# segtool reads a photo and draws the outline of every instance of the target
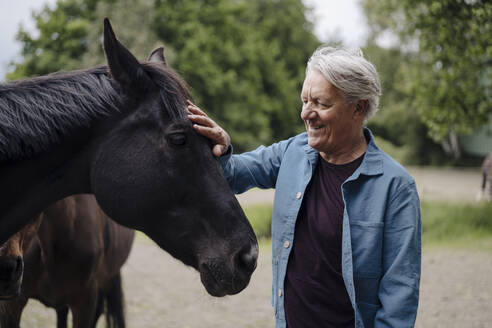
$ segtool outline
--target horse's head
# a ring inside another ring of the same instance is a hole
[[[209,141],[195,132],[186,115],[186,100],[188,96],[186,86],[176,74],[166,66],[162,49],[153,52],[146,63],[139,63],[135,58],[116,38],[107,19],[105,19],[104,46],[110,72],[121,95],[123,104],[131,112],[106,134],[97,151],[91,167],[92,190],[103,210],[114,220],[124,225],[142,231],[152,238],[159,246],[186,264],[196,268],[200,273],[203,284],[211,295],[218,296],[237,293],[246,287],[255,268],[258,251],[256,236],[223,175],[217,160],[213,157]]]
[[[24,267],[23,257],[31,242],[35,237],[42,219],[42,214],[38,218],[33,220],[0,246],[0,300],[4,300],[14,298],[20,294]]]

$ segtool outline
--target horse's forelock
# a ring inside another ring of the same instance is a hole
[[[160,97],[169,117],[173,119],[186,117],[186,100],[191,99],[191,94],[185,81],[173,70],[167,67],[153,63],[144,63],[143,66],[146,71],[149,75],[160,91]]]

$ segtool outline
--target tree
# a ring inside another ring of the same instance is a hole
[[[447,136],[465,133],[486,123],[492,116],[492,71],[490,67],[492,60],[492,44],[489,39],[492,34],[492,2],[479,0],[364,0],[363,5],[373,32],[377,37],[388,31],[399,37],[400,47],[408,56],[409,64],[402,70],[400,83],[405,91],[412,99],[412,105],[417,108],[431,135],[436,140],[444,140]]]
[[[54,8],[46,6],[37,13],[33,13],[32,17],[35,21],[36,28],[38,33],[32,34],[21,28],[17,35],[17,40],[22,43],[21,55],[23,60],[12,64],[14,71],[7,75],[7,79],[18,79],[22,77],[44,75],[55,71],[82,68],[80,60],[87,50],[87,35],[92,26],[96,6],[98,2],[109,2],[113,0],[58,0]]]
[[[378,71],[382,87],[382,96],[380,100],[380,109],[374,117],[369,120],[368,125],[377,137],[389,142],[400,150],[396,153],[390,153],[402,163],[412,165],[428,165],[442,163],[446,157],[440,145],[429,137],[427,128],[422,121],[416,109],[412,103],[413,98],[407,93],[401,82],[405,78],[404,74],[411,62],[411,56],[397,48],[385,48],[378,46],[373,37],[369,37],[363,50],[366,58],[375,65]]]
[[[312,33],[312,27],[305,17],[306,10],[300,0],[252,0],[248,1],[206,0],[157,0],[154,27],[158,35],[172,51],[173,55],[171,64],[182,74],[191,86],[197,102],[230,132],[235,147],[241,150],[251,149],[261,143],[268,143],[285,138],[301,131],[302,125],[299,116],[301,104],[299,95],[304,75],[305,64],[309,56],[319,43]]]

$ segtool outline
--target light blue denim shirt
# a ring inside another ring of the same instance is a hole
[[[342,195],[345,204],[342,233],[342,273],[346,288],[355,312],[355,328],[390,327],[414,327],[418,305],[421,264],[421,224],[420,205],[415,182],[404,168],[376,146],[371,132],[366,128],[364,132],[368,145],[363,161],[353,174],[342,185]],[[284,283],[289,255],[294,241],[294,228],[306,188],[312,177],[320,154],[308,145],[307,134],[304,133],[267,147],[261,146],[253,151],[233,156],[231,148],[220,160],[226,177],[235,193],[241,193],[253,187],[276,188],[272,220],[272,269],[273,273],[272,300],[277,328],[286,328],[284,308]]]

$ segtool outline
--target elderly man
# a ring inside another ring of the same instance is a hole
[[[377,111],[381,91],[378,75],[373,65],[364,59],[360,51],[353,53],[345,50],[324,47],[315,51],[308,62],[301,97],[303,104],[301,114],[307,132],[267,147],[262,146],[253,151],[233,156],[229,135],[196,106],[189,103],[190,116],[196,130],[214,141],[213,153],[218,156],[231,187],[238,194],[254,187],[276,189],[272,221],[272,255],[273,277],[272,299],[277,327],[297,328],[302,327],[412,327],[415,321],[418,303],[421,259],[421,221],[419,200],[414,180],[403,167],[376,146],[372,134],[363,124]]]

